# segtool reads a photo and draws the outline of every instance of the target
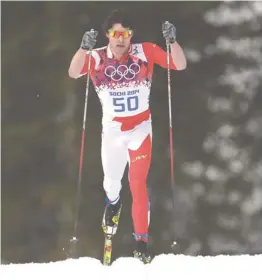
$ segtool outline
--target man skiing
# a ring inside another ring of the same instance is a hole
[[[121,182],[127,163],[129,164],[128,177],[132,198],[132,215],[136,245],[134,256],[146,263],[150,262],[151,258],[148,248],[149,202],[147,191],[147,178],[151,162],[152,133],[151,115],[149,105],[150,92],[154,63],[167,69],[167,53],[155,44],[147,42],[135,44],[131,42],[133,34],[133,25],[125,11],[117,10],[112,12],[106,20],[104,25],[105,33],[109,41],[107,46],[95,49],[97,32],[89,31],[85,32],[80,47],[73,57],[68,71],[70,77],[75,79],[87,74],[90,58],[90,76],[102,106],[102,133],[101,156],[104,175],[103,185],[107,198],[102,224],[105,234],[115,234],[116,232],[122,204],[120,197],[120,193],[122,186]],[[170,70],[182,70],[186,68],[186,59],[182,49],[176,40],[176,27],[170,23],[164,23],[162,27],[163,38],[170,44]],[[91,58],[87,52],[92,49]]]

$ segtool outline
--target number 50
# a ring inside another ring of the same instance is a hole
[[[117,112],[133,111],[138,109],[138,96],[131,96],[126,98],[122,97],[114,97],[113,99],[114,111]]]

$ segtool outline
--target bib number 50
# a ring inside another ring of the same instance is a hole
[[[126,98],[122,97],[114,97],[113,99],[114,111],[117,112],[134,111],[138,109],[138,96],[131,96]]]

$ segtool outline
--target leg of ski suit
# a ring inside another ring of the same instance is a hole
[[[104,129],[102,136],[101,155],[102,159],[102,163],[104,175],[104,179],[103,186],[109,200],[112,202],[116,201],[118,199],[122,186],[121,182],[127,163],[127,146],[125,138],[123,134],[120,130],[116,129]]]
[[[133,200],[132,205],[132,215],[135,233],[136,235],[141,236],[148,234],[149,216],[149,202],[147,190],[147,178],[150,167],[151,161],[152,135],[151,127],[151,123],[150,122],[142,124],[137,131],[135,131],[130,140],[128,144],[129,152],[129,170],[128,174],[129,182]]]
[[[119,196],[122,186],[121,182],[127,162],[129,162],[129,168],[128,177],[133,200],[132,205],[132,215],[135,233],[139,235],[143,235],[148,233],[148,198],[146,181],[151,161],[151,141],[152,135],[151,120],[138,125],[133,131],[124,131],[113,129],[104,130],[102,138],[102,162],[104,174],[104,188],[108,198],[111,201],[115,201]]]

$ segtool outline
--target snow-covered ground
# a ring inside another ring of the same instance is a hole
[[[198,257],[179,255],[166,255],[162,254],[154,258],[151,264],[144,265],[138,260],[131,258],[120,258],[113,262],[110,267],[103,266],[99,260],[86,257],[78,259],[70,259],[63,261],[37,264],[37,263],[1,265],[0,280],[14,280],[18,279],[35,280],[67,280],[81,279],[90,280],[100,279],[103,280],[108,279],[115,280],[119,279],[142,280],[166,279],[179,280],[195,279],[204,280],[216,279],[231,280],[245,280],[249,279],[256,280],[261,279],[261,271],[262,255],[248,256],[249,255],[234,256]]]

